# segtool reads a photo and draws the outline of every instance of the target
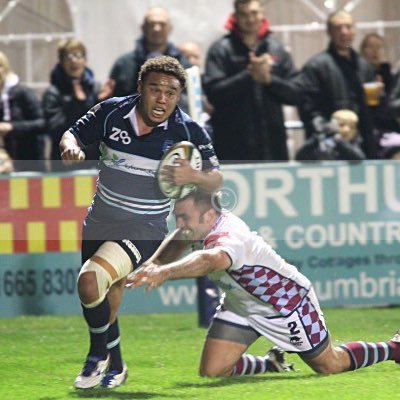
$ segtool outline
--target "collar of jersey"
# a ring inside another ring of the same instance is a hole
[[[139,132],[138,128],[138,124],[136,115],[135,111],[137,106],[135,104],[134,106],[129,112],[129,113],[124,116],[124,118],[129,119],[135,131],[135,132]],[[157,127],[161,127],[165,130],[169,129],[168,128],[168,119],[158,125],[157,126]]]

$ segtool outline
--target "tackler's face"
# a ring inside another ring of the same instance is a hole
[[[144,81],[140,81],[138,87],[138,92],[141,93],[142,97],[140,101],[139,111],[143,119],[148,126],[156,126],[168,119],[174,110],[180,98],[181,90],[181,86],[179,81],[175,76],[163,73],[151,72],[145,77]]]
[[[174,211],[176,222],[176,227],[182,229],[186,234],[188,239],[193,240],[203,240],[212,229],[214,222],[212,213],[212,209],[204,210],[200,207],[195,205],[193,198],[189,197],[178,201],[175,204]]]

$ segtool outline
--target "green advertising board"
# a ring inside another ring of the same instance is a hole
[[[73,315],[81,313],[81,308],[76,288],[76,282],[80,267],[80,253],[48,253],[39,255],[31,254],[24,255],[0,256],[0,317],[12,317],[18,315]],[[183,280],[178,282],[169,282],[156,290],[147,293],[141,288],[125,291],[123,301],[120,308],[122,314],[195,311],[197,307],[197,288],[194,280]]]
[[[225,182],[222,197],[223,205],[244,219],[253,230],[257,231],[274,247],[277,252],[312,280],[323,306],[351,306],[400,304],[400,162],[371,161],[354,164],[343,162],[329,162],[318,164],[260,164],[224,167]]]
[[[295,266],[313,282],[322,306],[358,306],[400,304],[400,163],[387,161],[368,161],[356,164],[337,162],[314,164],[277,163],[267,164],[224,165],[223,170],[225,180],[221,198],[223,206],[243,218],[247,224],[273,246],[280,255]],[[30,253],[0,254],[0,317],[31,314],[54,314],[62,315],[81,314],[80,305],[76,290],[76,281],[80,265],[80,254],[76,252],[47,252],[39,254]],[[140,313],[194,311],[197,307],[197,288],[194,280],[181,280],[167,283],[147,294],[142,289],[126,290],[121,308],[121,313]]]

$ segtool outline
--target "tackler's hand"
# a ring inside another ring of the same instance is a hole
[[[125,286],[128,288],[134,288],[142,286],[147,286],[145,291],[149,291],[160,286],[166,279],[166,275],[164,271],[155,263],[150,264],[137,269],[128,275],[126,281]]]

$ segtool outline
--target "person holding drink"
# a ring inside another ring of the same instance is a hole
[[[353,16],[345,10],[338,10],[329,15],[327,21],[327,33],[330,39],[328,48],[320,53],[314,56],[304,65],[300,74],[295,80],[299,85],[303,95],[303,99],[299,108],[299,113],[305,127],[307,138],[311,138],[316,130],[315,122],[323,120],[327,122],[335,111],[341,109],[350,109],[359,116],[359,130],[362,137],[362,149],[368,159],[377,158],[377,143],[374,133],[374,127],[370,108],[367,104],[363,86],[364,83],[376,81],[374,70],[370,64],[353,49],[352,45],[355,35],[355,25]]]

